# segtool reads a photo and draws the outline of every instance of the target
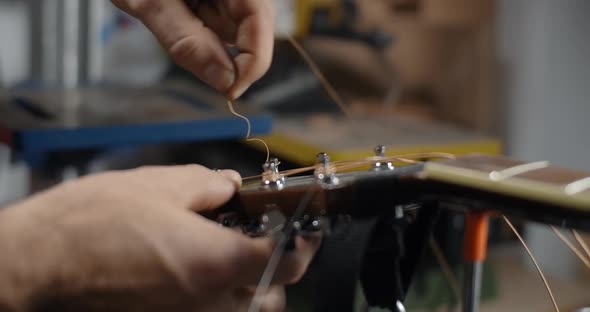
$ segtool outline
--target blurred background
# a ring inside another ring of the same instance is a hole
[[[238,101],[237,109],[251,118],[254,135],[264,138],[285,169],[311,164],[319,151],[327,152],[336,160],[370,156],[376,144],[387,144],[389,154],[432,152],[504,154],[526,160],[549,160],[554,164],[590,171],[590,130],[588,126],[590,89],[590,2],[586,0],[538,1],[510,0],[275,0],[278,13],[275,54],[271,70]],[[222,97],[173,64],[141,23],[114,8],[108,1],[56,0],[0,0],[0,205],[7,204],[59,182],[93,172],[152,164],[198,163],[215,168],[235,168],[245,176],[258,174],[266,153],[258,146],[241,142],[246,130],[243,121],[230,115]],[[550,302],[528,259],[502,223],[492,223],[490,258],[486,266],[482,311],[551,311]],[[558,302],[567,312],[590,304],[590,277],[570,251],[543,225],[521,224],[531,247],[548,276]],[[407,306],[412,311],[445,311],[453,297],[432,255],[427,252]],[[459,275],[460,271],[463,216],[446,213],[437,225],[436,238]],[[301,57],[285,38],[296,36],[346,102],[355,122],[346,119]]]

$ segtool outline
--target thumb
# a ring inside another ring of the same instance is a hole
[[[230,200],[233,195],[241,188],[242,179],[239,173],[233,170],[223,170],[221,171],[210,171],[202,178],[207,179],[203,189],[199,190],[192,199],[190,207],[192,211],[201,212],[215,209],[219,207]]]
[[[215,209],[227,202],[239,189],[241,185],[241,177],[239,173],[232,170],[214,171],[199,165],[186,165],[182,166],[161,166],[140,168],[128,171],[128,177],[132,177],[134,181],[139,181],[151,190],[156,189],[161,200],[165,200],[174,206],[192,210],[198,212]]]

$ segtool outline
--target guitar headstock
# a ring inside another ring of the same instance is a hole
[[[242,225],[249,235],[262,235],[260,224],[271,222],[270,216],[276,217],[280,215],[281,220],[292,219],[310,230],[318,230],[325,225],[326,219],[338,217],[343,218],[381,214],[385,212],[361,208],[370,206],[375,207],[382,204],[389,207],[404,202],[400,196],[396,196],[392,190],[401,178],[415,175],[423,169],[422,163],[396,167],[382,155],[385,161],[378,159],[369,163],[359,164],[366,167],[360,170],[340,172],[338,164],[330,162],[329,154],[321,153],[317,155],[318,163],[314,168],[312,174],[287,177],[280,173],[278,159],[272,159],[263,165],[263,173],[257,181],[246,182],[238,193],[223,209],[217,220],[223,224],[230,226]],[[301,211],[297,211],[305,196],[309,197]],[[405,207],[410,210],[416,207]],[[385,153],[382,147],[380,153]]]

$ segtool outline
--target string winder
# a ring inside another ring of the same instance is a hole
[[[381,307],[396,311],[405,311],[403,304],[421,253],[428,242],[439,209],[454,209],[466,213],[466,229],[464,246],[465,271],[463,297],[463,311],[478,311],[481,270],[487,244],[487,217],[504,215],[572,229],[590,230],[590,174],[553,166],[546,162],[522,162],[499,156],[469,155],[458,157],[443,155],[445,159],[427,159],[413,160],[409,157],[386,157],[384,146],[376,146],[374,157],[359,161],[331,162],[328,154],[319,153],[315,167],[303,168],[314,172],[308,175],[290,176],[294,171],[281,172],[279,159],[271,159],[263,165],[263,175],[245,181],[241,191],[214,216],[224,226],[241,228],[245,234],[255,237],[282,234],[290,238],[285,250],[293,247],[293,236],[322,234],[323,244],[314,264],[314,285],[317,296],[316,311],[352,311],[354,292],[360,280],[368,307]]]

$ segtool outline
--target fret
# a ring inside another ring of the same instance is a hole
[[[514,166],[502,170],[496,171],[492,171],[489,175],[490,180],[496,181],[500,181],[506,179],[536,170],[543,169],[549,167],[550,163],[547,161],[540,161],[536,162],[532,162]]]
[[[569,195],[573,195],[584,192],[590,190],[590,177],[587,177],[570,183],[564,187],[564,192]]]

